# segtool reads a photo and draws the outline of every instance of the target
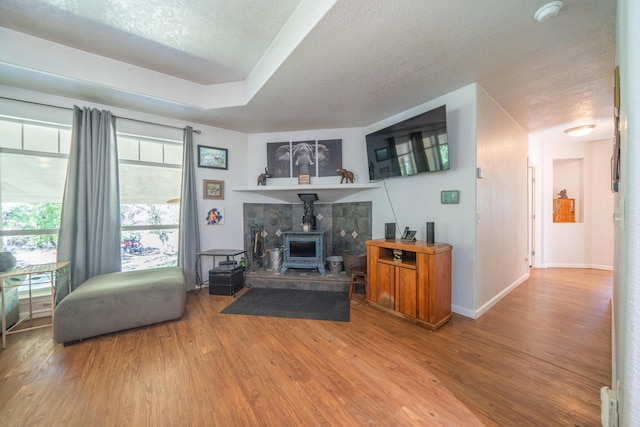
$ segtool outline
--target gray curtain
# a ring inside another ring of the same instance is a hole
[[[115,117],[109,111],[85,108],[74,106],[72,136],[62,206],[57,255],[58,261],[71,261],[72,289],[77,287],[90,277],[100,274],[121,271],[121,265],[119,172],[115,123]],[[60,301],[68,293],[66,289],[57,289],[56,301]]]
[[[183,144],[183,158],[182,183],[180,203],[179,240],[178,264],[184,271],[187,283],[187,290],[191,290],[195,289],[196,281],[196,255],[200,250],[199,223],[199,216],[197,211],[198,191],[199,187],[196,182],[196,178],[195,153],[193,141],[193,128],[189,126],[184,129]]]

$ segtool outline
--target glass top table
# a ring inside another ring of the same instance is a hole
[[[248,251],[241,249],[210,249],[212,250],[203,251],[196,254],[198,256],[217,256],[234,257],[245,253]]]
[[[70,261],[33,265],[16,268],[0,273],[0,291],[2,323],[2,349],[6,348],[6,343],[7,335],[44,327],[51,326],[54,320],[53,316],[55,305],[55,291],[58,286],[68,286],[70,291],[71,282]],[[34,318],[33,305],[32,286],[37,283],[47,283],[51,298],[51,321],[45,324],[34,326],[32,322]],[[7,312],[8,293],[16,293],[15,289],[22,286],[26,287],[28,291],[28,307],[29,311],[26,316],[19,316],[17,322],[11,326],[8,325]],[[18,329],[14,329],[24,321],[29,321],[29,327]],[[44,282],[37,277],[45,276]]]

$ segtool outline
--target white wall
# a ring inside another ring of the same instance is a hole
[[[640,3],[636,0],[618,0],[617,23],[617,59],[620,69],[621,107],[620,111],[621,153],[621,172],[619,192],[615,197],[617,216],[622,218],[616,222],[615,233],[615,247],[614,302],[613,310],[614,328],[613,356],[614,360],[612,389],[617,392],[620,426],[631,426],[640,425],[640,261],[640,183],[640,81],[640,49],[640,28],[637,24],[640,20]]]
[[[204,168],[197,168],[196,180],[199,184],[205,179],[221,180],[225,182],[224,200],[204,200],[200,194],[198,205],[201,221],[200,233],[202,250],[231,248],[244,248],[243,225],[243,197],[238,193],[232,191],[233,186],[245,178],[247,166],[247,134],[203,125],[195,125],[194,129],[201,129],[201,134],[193,134],[194,144],[228,149],[228,170],[223,170]],[[204,220],[205,212],[214,207],[224,208],[225,215],[224,224],[206,225]],[[202,257],[203,271],[208,271],[213,257]],[[199,185],[199,194],[203,191],[202,184]],[[194,161],[197,166],[197,157]],[[197,148],[194,154],[197,156]]]
[[[475,317],[475,299],[476,285],[475,272],[476,254],[475,229],[476,103],[476,85],[472,84],[377,123],[366,128],[364,133],[369,133],[445,104],[447,109],[447,120],[451,170],[385,180],[381,188],[374,192],[373,238],[384,238],[384,222],[396,222],[401,229],[407,226],[418,231],[417,238],[422,240],[426,239],[426,221],[435,222],[435,240],[453,245],[452,257],[452,311],[470,317]],[[443,190],[460,190],[459,204],[440,204],[440,197]]]
[[[614,197],[610,189],[611,163],[611,140],[570,143],[551,141],[544,141],[544,159],[542,213],[541,219],[544,227],[542,265],[548,267],[613,269],[613,261],[614,229],[612,219]],[[558,166],[564,160],[571,160],[566,164],[581,165],[571,168],[571,174],[582,174],[579,178],[580,184],[571,184],[572,180],[565,176],[569,198],[576,198],[578,223],[553,223],[553,200],[561,188],[553,183],[559,181],[554,175],[554,163]]]
[[[529,269],[527,250],[527,169],[528,137],[527,132],[506,113],[482,88],[478,86],[477,107],[477,166],[485,170],[484,178],[476,180],[477,184],[476,280],[475,317],[483,313],[511,290],[528,277]]]

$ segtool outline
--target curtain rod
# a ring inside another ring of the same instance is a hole
[[[26,103],[48,107],[63,109],[73,111],[73,108],[59,106],[32,101],[30,101],[2,96],[0,98],[8,100]],[[164,124],[147,121],[125,117],[117,116],[116,114],[116,118],[131,121],[147,124],[155,125],[170,128],[182,130],[186,128]],[[200,135],[202,130],[195,129],[192,131]]]

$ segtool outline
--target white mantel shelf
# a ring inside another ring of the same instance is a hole
[[[297,193],[316,193],[318,196],[318,203],[330,203],[337,202],[345,198],[361,191],[379,188],[379,183],[354,184],[350,183],[348,184],[320,184],[276,186],[277,185],[238,187],[232,189],[233,191],[244,192],[250,192],[273,198],[290,203],[302,203]]]

